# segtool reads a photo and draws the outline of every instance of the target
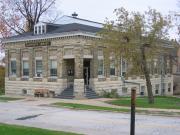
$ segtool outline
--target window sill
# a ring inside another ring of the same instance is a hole
[[[59,77],[55,76],[51,76],[47,78],[53,79],[57,79]]]
[[[33,77],[33,81],[37,81],[41,82],[42,81],[42,77]]]
[[[36,79],[42,79],[44,77],[40,77],[35,76],[35,77],[32,78]]]
[[[21,79],[23,81],[29,81],[29,76],[22,76]]]
[[[14,75],[10,75],[9,77],[16,78],[18,76]]]
[[[111,82],[112,81],[117,81],[118,80],[118,76],[112,75],[110,77]]]
[[[48,82],[57,82],[58,77],[52,76],[50,77],[48,77]]]
[[[106,78],[106,77],[102,75],[98,75],[98,78]]]
[[[29,76],[22,76],[22,78],[29,78]]]
[[[106,79],[106,77],[104,76],[98,76],[98,81],[105,81]]]

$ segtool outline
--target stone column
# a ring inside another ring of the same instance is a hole
[[[94,90],[95,90],[94,85],[94,81],[95,83],[97,76],[98,78],[98,51],[97,50],[99,49],[93,48],[92,55],[93,55],[93,59],[91,59],[90,64],[90,81],[89,79],[90,87]]]
[[[42,51],[42,59],[43,71],[42,75],[43,77],[43,81],[47,82],[48,72],[48,62],[49,64],[48,55],[48,48],[46,47],[44,47]]]
[[[31,80],[33,80],[35,67],[34,62],[35,62],[34,59],[34,49],[33,48],[29,48],[29,80],[33,81]]]
[[[110,78],[110,65],[111,61],[109,51],[106,50],[106,54],[104,56],[104,75],[106,78]]]
[[[84,86],[83,71],[83,47],[79,46],[77,46],[74,48],[75,62],[75,72],[74,87],[74,93],[76,98],[83,98],[84,96]]]
[[[115,76],[119,77],[120,73],[120,58],[119,57],[115,57]]]
[[[62,79],[63,77],[63,71],[64,73],[63,66],[63,53],[62,48],[58,48],[57,51],[57,65],[58,65],[57,69],[57,73],[58,79]]]
[[[91,77],[93,78],[97,78],[98,76],[98,54],[96,53],[98,53],[97,49],[95,49],[93,50],[94,54],[93,55],[93,59],[91,61]]]
[[[58,82],[62,84],[62,90],[59,91],[61,91],[65,89],[66,87],[67,89],[67,77],[65,77],[66,75],[66,66],[65,68],[66,64],[65,61],[63,59],[63,48],[60,48],[60,46],[57,50],[57,72]]]
[[[21,50],[20,49],[16,49],[16,80],[20,80],[21,76]]]
[[[9,50],[5,50],[5,77],[8,78],[9,76]]]

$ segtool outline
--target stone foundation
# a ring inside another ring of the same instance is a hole
[[[25,95],[32,95],[30,96],[34,95],[34,89],[39,88],[45,88],[51,91],[55,91],[55,94],[60,94],[67,86],[67,80],[65,79],[58,79],[58,81],[56,82],[43,82],[27,81],[11,81],[8,79],[6,79],[5,82],[5,94],[22,95],[24,95],[23,90],[27,91],[27,94]],[[31,78],[30,80],[32,80]]]
[[[79,98],[78,99],[84,98],[84,79],[74,79],[74,92],[75,98]]]
[[[90,81],[90,85],[93,90],[95,90],[96,93],[102,94],[103,91],[110,92],[112,91],[110,90],[117,90],[118,94],[121,96],[130,96],[131,94],[131,88],[133,87],[137,87],[137,94],[140,95],[140,90],[139,85],[129,84],[130,83],[123,84],[123,83],[120,77],[115,81],[112,80],[114,79],[108,78],[91,78]],[[173,95],[173,77],[167,75],[163,80],[165,81],[163,81],[165,84],[165,91],[164,95],[170,96],[168,95]],[[151,78],[151,80],[153,92],[154,95],[161,95],[161,80],[160,75],[158,78],[154,76],[154,77]],[[132,82],[140,83],[140,87],[142,86],[146,86],[146,83],[145,79],[141,79],[140,77],[135,78],[137,79],[129,78],[125,81]],[[155,85],[158,84],[160,85],[159,89],[159,93],[157,94],[155,94]],[[122,90],[122,86],[123,87],[127,88],[127,92],[125,94]],[[168,91],[168,83],[171,83],[171,91]],[[147,94],[147,88],[145,87],[144,95],[146,96]]]
[[[24,94],[24,91],[27,91],[26,95],[34,95],[34,89],[39,88],[45,88],[51,91],[55,91],[55,94],[60,94],[66,87],[67,89],[67,79],[59,79],[55,82],[48,82],[45,80],[40,82],[36,81],[35,81],[31,78],[27,81],[21,81],[17,78],[16,80],[10,80],[6,77],[5,84],[6,94],[11,94],[20,95]],[[127,96],[131,94],[131,88],[133,87],[137,87],[137,94],[140,95],[141,90],[140,90],[138,85],[128,84],[123,84],[121,78],[119,77],[114,81],[113,79],[109,78],[91,78],[90,81],[90,87],[97,93],[101,95],[103,91],[110,92],[113,90],[117,90],[118,94],[121,96]],[[80,99],[85,98],[84,93],[84,79],[74,79],[74,92],[75,98],[76,98]],[[164,79],[165,86],[165,90],[164,95],[173,95],[173,77],[171,76],[166,76]],[[161,78],[159,77],[152,77],[151,80],[154,95],[161,95]],[[134,79],[130,78],[125,81],[140,83],[140,87],[141,86],[146,86],[146,81],[145,80],[138,77],[139,78]],[[158,94],[155,94],[155,87],[156,83],[160,85]],[[171,83],[171,89],[169,92],[168,89],[168,83]],[[122,89],[123,87],[127,88],[127,92],[123,92]],[[147,91],[146,87],[145,88],[144,95],[147,95]]]

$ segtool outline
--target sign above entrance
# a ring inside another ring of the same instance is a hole
[[[49,41],[46,41],[42,42],[31,42],[25,43],[25,47],[33,47],[46,46],[50,46],[51,44],[51,42]]]

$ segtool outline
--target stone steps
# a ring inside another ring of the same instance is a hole
[[[60,95],[56,96],[56,98],[67,99],[72,99],[76,96],[74,96],[74,92],[73,87],[68,87],[70,88],[66,88],[63,92],[62,91]]]
[[[89,88],[86,88],[85,95],[86,98],[91,99],[95,99],[100,97],[96,94],[96,92]]]

